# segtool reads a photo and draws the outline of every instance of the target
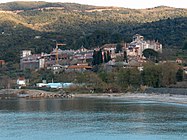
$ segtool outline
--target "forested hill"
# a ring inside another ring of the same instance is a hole
[[[187,37],[187,9],[181,9],[163,6],[146,9],[132,9],[116,7],[101,7],[71,3],[58,3],[36,2],[13,2],[9,3],[4,3],[0,4],[0,59],[4,59],[8,61],[19,61],[19,54],[21,49],[26,49],[30,48],[34,52],[39,52],[44,51],[49,53],[55,45],[53,40],[66,43],[66,48],[80,48],[82,45],[87,48],[92,48],[107,43],[111,43],[130,42],[133,35],[137,33],[144,35],[146,39],[155,39],[162,43],[166,47],[181,47],[184,41]]]

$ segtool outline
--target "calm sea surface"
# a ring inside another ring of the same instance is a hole
[[[123,100],[80,98],[73,99],[38,99],[34,100],[30,99],[8,100],[0,100],[0,140],[72,140],[118,140],[122,139],[135,140],[187,140],[187,105],[174,104],[168,103],[162,103],[151,101],[143,101],[131,100],[129,101]]]

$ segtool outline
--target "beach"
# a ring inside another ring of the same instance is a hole
[[[68,97],[75,98],[102,98],[111,99],[130,100],[144,100],[151,101],[166,102],[170,103],[187,104],[187,95],[175,94],[165,93],[129,93],[131,92],[125,93],[95,93],[89,94],[74,93],[70,94],[72,93],[48,92],[41,90],[33,90],[23,89],[25,90],[19,89],[12,89],[10,90],[0,90],[0,99],[8,99],[27,98],[70,98]]]
[[[86,98],[103,98],[112,99],[129,100],[143,100],[152,101],[163,102],[174,103],[183,104],[187,104],[187,95],[180,95],[166,94],[150,93],[149,94],[145,93],[103,93],[105,94],[102,93],[98,94],[75,94],[75,97]]]

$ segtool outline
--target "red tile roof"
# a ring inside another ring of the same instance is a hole
[[[67,68],[69,69],[91,69],[92,67],[91,66],[83,65],[72,65]]]

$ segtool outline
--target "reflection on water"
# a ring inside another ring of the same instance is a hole
[[[139,101],[131,100],[133,101],[98,99],[86,99],[80,98],[78,99],[58,99],[54,100],[46,99],[28,100],[24,99],[16,100],[0,100],[0,139],[6,140],[13,139],[11,140],[20,139],[52,139],[59,140],[63,139],[72,140],[78,139],[83,140],[89,139],[93,140],[102,139],[125,139],[123,138],[132,139],[159,139],[182,140],[187,139],[187,105],[167,104],[159,103],[151,101]]]

